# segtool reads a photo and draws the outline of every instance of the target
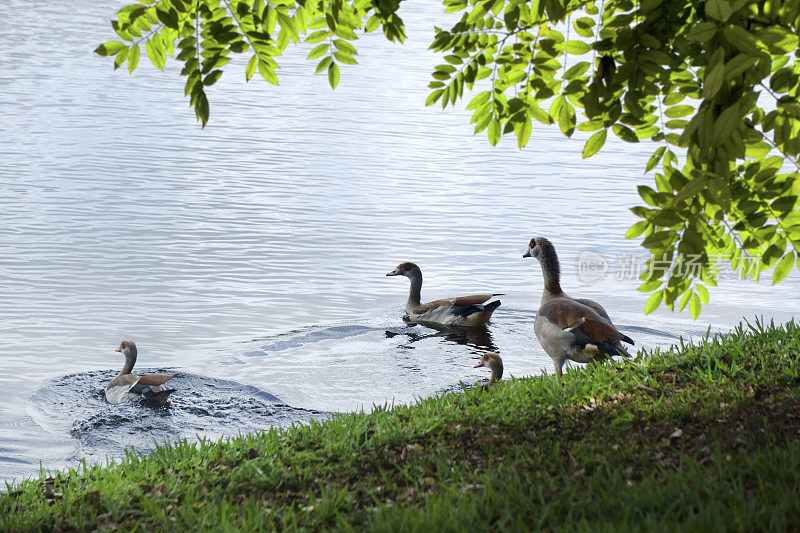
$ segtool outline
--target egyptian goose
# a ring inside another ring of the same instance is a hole
[[[105,389],[105,397],[109,403],[117,404],[129,399],[137,397],[155,401],[161,404],[166,403],[168,397],[175,389],[166,389],[163,385],[174,376],[163,374],[136,375],[131,373],[137,358],[137,347],[133,341],[123,341],[115,351],[123,353],[125,357],[125,363],[119,374],[109,382]]]
[[[503,364],[499,355],[495,352],[485,352],[481,360],[475,367],[476,368],[487,366],[491,371],[491,377],[489,383],[490,385],[497,382],[500,382],[503,374]]]
[[[488,323],[493,312],[502,303],[498,300],[482,305],[493,297],[503,293],[465,296],[457,298],[436,300],[422,305],[420,298],[422,282],[422,276],[420,268],[414,263],[406,262],[397,266],[393,271],[386,274],[386,276],[404,276],[409,278],[411,282],[409,296],[405,309],[411,321],[435,323],[446,326],[466,326],[470,327],[483,325]]]
[[[545,351],[554,362],[557,374],[561,377],[563,364],[567,359],[581,363],[585,363],[615,355],[630,356],[620,343],[620,340],[633,345],[634,341],[616,329],[602,306],[592,300],[571,298],[562,291],[560,284],[560,269],[559,262],[554,246],[547,238],[537,237],[530,241],[528,250],[522,257],[535,257],[540,263],[544,279],[544,288],[539,308],[536,314],[534,329],[537,338]]]

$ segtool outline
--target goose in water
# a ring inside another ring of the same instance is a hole
[[[481,361],[474,368],[487,367],[491,370],[491,377],[489,383],[490,385],[497,382],[500,382],[503,374],[503,364],[499,355],[495,352],[486,352],[482,357]]]
[[[568,359],[582,364],[616,355],[631,357],[621,344],[621,341],[634,345],[634,340],[618,331],[601,305],[591,300],[571,298],[562,291],[560,284],[560,269],[558,257],[554,247],[548,239],[538,236],[530,241],[528,250],[522,257],[534,257],[539,261],[544,279],[544,287],[541,302],[535,318],[534,329],[537,338],[545,351],[553,360],[557,374],[561,377],[563,364]]]
[[[133,341],[123,341],[116,350],[125,356],[125,362],[122,369],[118,375],[108,383],[105,389],[105,397],[109,403],[116,404],[132,398],[140,398],[154,401],[162,404],[166,403],[168,397],[175,389],[165,389],[164,384],[171,379],[172,375],[161,374],[137,375],[131,373],[137,358],[137,347]]]
[[[421,303],[421,296],[422,276],[420,268],[414,263],[406,262],[397,266],[393,271],[386,274],[386,276],[404,276],[409,278],[411,282],[409,296],[405,309],[411,321],[435,323],[446,326],[480,326],[488,323],[493,312],[502,303],[498,300],[483,304],[492,298],[503,294],[499,293],[466,296],[455,298],[437,300],[426,303]]]

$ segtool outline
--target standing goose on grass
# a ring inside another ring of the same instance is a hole
[[[404,276],[409,278],[411,282],[409,296],[405,309],[411,321],[435,323],[446,326],[480,326],[488,323],[493,312],[502,303],[498,300],[482,305],[495,296],[503,295],[499,293],[465,296],[457,298],[436,300],[422,305],[421,298],[422,275],[420,268],[414,263],[406,262],[399,265],[385,276]]]
[[[535,257],[540,263],[544,279],[544,287],[541,302],[535,318],[534,331],[542,347],[554,362],[557,374],[561,377],[563,364],[568,359],[582,364],[616,355],[631,357],[621,344],[620,340],[633,345],[634,341],[616,329],[606,312],[600,304],[587,299],[573,299],[563,292],[560,285],[560,270],[559,261],[554,247],[548,239],[538,236],[530,241],[528,250],[522,257]]]
[[[132,398],[140,398],[154,401],[162,405],[166,402],[169,395],[175,389],[166,389],[163,384],[172,379],[172,375],[161,374],[137,375],[131,373],[137,358],[137,349],[135,343],[131,341],[123,341],[115,351],[123,353],[125,357],[125,363],[120,373],[105,387],[105,397],[109,403],[116,404]]]
[[[487,366],[491,371],[491,377],[488,385],[499,382],[500,382],[503,374],[503,364],[499,355],[495,352],[485,352],[481,360],[475,367],[476,368]]]

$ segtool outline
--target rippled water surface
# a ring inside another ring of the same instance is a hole
[[[628,267],[642,258],[639,246],[622,238],[634,219],[631,212],[650,147],[609,141],[602,153],[585,162],[580,157],[583,139],[567,140],[554,128],[536,127],[529,146],[520,152],[511,139],[492,149],[483,136],[473,137],[466,112],[424,107],[430,70],[438,59],[426,51],[441,7],[419,0],[404,7],[409,39],[404,47],[370,35],[358,41],[360,65],[345,68],[335,93],[304,58],[308,50],[295,50],[283,60],[280,87],[243,79],[243,65],[235,62],[211,93],[212,118],[202,131],[187,104],[175,66],[165,75],[144,63],[132,78],[90,52],[98,43],[115,38],[107,21],[116,6],[83,0],[34,4],[20,0],[4,0],[0,29],[0,298],[0,479],[19,479],[43,467],[75,466],[80,458],[118,457],[126,445],[146,451],[156,440],[232,435],[386,403],[414,401],[488,376],[472,366],[487,347],[499,350],[507,372],[518,377],[552,370],[550,361],[533,337],[532,320],[542,288],[536,265],[520,257],[533,234],[549,235],[561,253],[567,292],[602,301],[620,328],[645,347],[667,346],[679,339],[727,329],[746,315],[790,319],[800,303],[796,272],[776,291],[765,283],[723,281],[698,322],[665,312],[643,316],[644,300]],[[485,291],[506,293],[489,329],[463,336],[405,324],[401,317],[409,283],[383,275],[405,259],[419,263],[425,275],[423,297],[446,297]],[[114,349],[123,338],[137,341],[140,366],[178,374],[169,409],[157,409],[136,403],[108,406],[101,389],[123,362]],[[576,274],[581,252],[597,252],[609,265],[605,277],[586,284]]]

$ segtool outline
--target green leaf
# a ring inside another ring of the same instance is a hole
[[[274,68],[267,63],[267,62],[263,60],[258,60],[258,69],[263,79],[275,85],[279,85],[278,78],[274,71]]]
[[[724,77],[725,67],[722,61],[719,61],[711,70],[706,72],[703,90],[703,99],[711,99],[720,91]]]
[[[712,22],[703,22],[692,27],[692,28],[687,35],[687,39],[697,42],[704,43],[714,37],[718,29],[717,24]]]
[[[305,42],[310,43],[315,43],[320,42],[328,38],[329,34],[328,30],[318,30],[309,35],[305,40]]]
[[[678,105],[667,108],[665,115],[670,118],[678,118],[686,116],[693,113],[696,110],[690,105]]]
[[[570,137],[573,133],[575,129],[576,119],[574,107],[571,103],[565,101],[561,108],[558,121],[559,123],[559,127],[565,136]]]
[[[707,16],[718,20],[725,23],[732,13],[731,6],[727,0],[708,0],[705,5],[705,11]]]
[[[488,136],[490,143],[494,146],[498,143],[501,135],[501,127],[500,123],[498,119],[493,117],[489,123],[488,132]]]
[[[438,101],[442,94],[444,90],[445,89],[438,89],[429,94],[424,105],[429,106],[433,104],[437,101]]]
[[[739,54],[725,64],[724,80],[729,81],[742,73],[746,70],[756,65],[756,59],[746,54]]]
[[[580,76],[584,74],[590,67],[590,63],[586,61],[582,61],[574,65],[567,70],[563,75],[563,79],[567,80],[571,80]]]
[[[575,40],[566,41],[560,44],[563,50],[570,54],[577,55],[585,54],[591,50],[591,47],[586,43],[582,41]]]
[[[334,46],[339,50],[344,52],[350,55],[357,55],[357,50],[352,44],[345,40],[339,39],[335,39],[333,42]]]
[[[152,64],[161,70],[164,69],[166,58],[166,54],[163,52],[161,43],[157,38],[158,36],[153,37],[155,38],[146,41],[146,52]]]
[[[590,157],[600,150],[606,141],[607,135],[607,130],[603,129],[593,134],[587,141],[583,149],[582,156],[584,159]]]
[[[662,285],[662,282],[658,280],[649,281],[644,283],[636,289],[640,292],[650,292]]]
[[[649,205],[654,206],[654,207],[659,205],[655,198],[656,192],[651,187],[644,185],[638,185],[637,190],[641,198]]]
[[[201,120],[201,123],[204,128],[207,123],[209,116],[209,104],[206,96],[204,92],[200,89],[195,105],[195,110],[197,118]]]
[[[759,159],[764,157],[771,151],[771,147],[767,143],[763,141],[758,142],[753,144],[748,144],[746,147],[746,156],[752,158]]]
[[[318,45],[312,49],[309,53],[307,57],[308,60],[315,59],[327,53],[329,49],[329,43],[324,43],[319,45]]]
[[[773,275],[773,285],[783,280],[788,274],[791,270],[793,266],[795,257],[794,252],[790,252],[785,254],[775,268]]]
[[[628,127],[618,123],[612,125],[612,129],[615,134],[621,139],[627,142],[634,143],[640,142],[635,133]]]
[[[564,96],[560,95],[554,99],[549,109],[549,113],[551,120],[556,120],[560,118],[562,108],[565,104],[566,100],[565,100]]]
[[[700,315],[701,305],[700,300],[697,294],[692,294],[690,306],[690,313],[693,319],[695,319]]]
[[[132,73],[137,66],[140,56],[140,48],[138,44],[131,46],[128,55],[127,60],[127,64],[129,73]]]
[[[678,193],[675,199],[675,203],[680,203],[688,199],[693,198],[708,186],[709,178],[705,176],[699,175],[694,177],[683,186]]]
[[[250,80],[254,74],[256,70],[258,62],[258,58],[257,55],[253,55],[250,59],[247,65],[245,74],[246,78],[246,82]]]
[[[680,301],[679,306],[679,310],[682,311],[686,306],[690,300],[693,294],[692,290],[688,289],[684,294]]]
[[[127,58],[129,51],[127,48],[125,48],[119,52],[115,58],[114,63],[114,70],[115,70],[121,66],[123,62],[125,62]]]
[[[219,69],[212,71],[204,78],[202,82],[204,86],[210,86],[214,84],[222,75],[223,71]]]
[[[483,91],[474,97],[466,107],[466,110],[472,110],[476,109],[488,101],[491,96],[491,91]]]
[[[328,68],[328,78],[331,88],[335,89],[339,82],[340,73],[337,65],[335,62],[331,62]]]
[[[656,310],[662,302],[664,294],[664,290],[660,290],[653,293],[648,299],[645,306],[645,314],[649,314]]]
[[[334,54],[335,59],[342,63],[349,64],[357,64],[357,61],[353,57],[346,53],[341,51],[335,51]]]
[[[97,54],[101,56],[109,56],[117,54],[124,49],[128,49],[126,45],[120,42],[116,41],[109,41],[97,47],[94,51]]]
[[[646,168],[646,173],[649,172],[655,168],[662,157],[666,149],[665,145],[657,148],[648,161]]]
[[[531,134],[532,130],[532,126],[531,119],[526,116],[519,128],[517,132],[517,143],[519,148],[526,146]]]
[[[641,221],[637,222],[630,227],[626,233],[625,238],[628,239],[633,239],[637,237],[643,233],[647,228],[650,224],[646,219]]]
[[[700,285],[696,285],[695,288],[702,302],[707,305],[709,301],[709,295],[708,291],[704,286]]]
[[[332,59],[330,56],[326,56],[319,62],[315,70],[315,73],[319,73],[328,68],[331,63],[332,63]]]

